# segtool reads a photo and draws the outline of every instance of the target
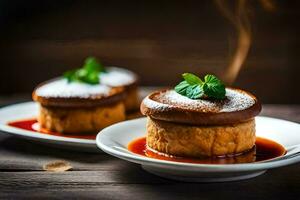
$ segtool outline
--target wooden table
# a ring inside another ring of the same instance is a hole
[[[37,198],[48,197],[60,199],[80,199],[84,198],[99,199],[153,199],[206,199],[210,198],[229,199],[294,199],[299,198],[300,192],[300,164],[297,164],[277,169],[270,170],[266,173],[256,178],[242,181],[222,183],[187,183],[168,180],[152,175],[142,170],[139,165],[134,164],[115,158],[104,153],[93,154],[63,150],[56,148],[52,148],[20,139],[0,132],[0,199],[31,198]],[[271,116],[286,119],[300,123],[300,105],[264,105],[262,115]],[[43,165],[54,160],[64,160],[69,162],[73,166],[73,170],[59,173],[43,171]],[[0,105],[3,105],[29,99],[29,97],[12,96],[14,97],[0,99]]]

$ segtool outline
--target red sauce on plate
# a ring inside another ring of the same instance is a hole
[[[144,156],[157,159],[171,161],[188,163],[211,164],[231,164],[246,163],[250,163],[262,161],[278,157],[284,155],[286,151],[283,146],[271,140],[263,138],[257,137],[256,140],[255,147],[248,151],[238,155],[228,155],[215,157],[193,158],[188,158],[178,157],[156,152],[151,150],[147,148],[146,142],[146,138],[143,137],[130,142],[128,146],[128,150],[134,153]]]
[[[31,131],[39,133],[51,135],[56,136],[67,137],[71,138],[86,139],[90,139],[94,140],[96,138],[96,134],[91,134],[77,135],[67,134],[50,131],[40,127],[36,119],[25,119],[23,120],[9,122],[8,125],[13,127]],[[37,127],[39,128],[34,128]]]

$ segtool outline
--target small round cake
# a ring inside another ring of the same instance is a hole
[[[95,133],[104,128],[112,124],[125,120],[125,110],[123,102],[124,100],[124,91],[123,87],[113,87],[102,84],[97,84],[93,85],[80,82],[68,82],[68,80],[64,78],[58,78],[42,83],[34,90],[32,95],[34,100],[40,104],[40,110],[38,118],[41,127],[48,130],[66,133]]]
[[[221,100],[201,99],[191,99],[178,93],[174,90],[164,90],[155,92],[147,96],[143,101],[141,105],[141,112],[148,117],[147,128],[147,147],[151,150],[157,152],[175,156],[190,157],[216,156],[233,155],[240,154],[253,148],[255,144],[255,121],[254,117],[261,111],[261,106],[256,97],[248,92],[238,89],[230,88],[226,88],[226,94],[225,98]]]
[[[127,112],[135,111],[138,110],[140,104],[138,94],[138,76],[134,73],[128,70],[122,68],[114,67],[106,67],[107,72],[105,73],[101,73],[100,76],[101,83],[112,87],[124,87],[125,96],[124,101],[125,108]]]

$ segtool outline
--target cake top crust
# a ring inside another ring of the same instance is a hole
[[[231,112],[240,110],[244,110],[250,107],[255,104],[256,98],[248,93],[244,91],[235,89],[226,88],[226,99],[222,100],[197,99],[191,99],[187,97],[180,94],[173,90],[169,90],[157,93],[145,99],[145,100],[149,107],[153,106],[157,109],[165,109],[169,107],[177,107],[181,108],[185,110],[197,111],[205,113],[214,112]]]
[[[182,123],[198,125],[214,125],[231,124],[246,121],[256,116],[261,110],[261,106],[256,97],[250,93],[239,89],[231,88],[226,88],[226,96],[224,100],[196,99],[191,99],[180,94],[173,90],[164,90],[155,92],[147,96],[143,101],[141,107],[141,112],[145,115],[157,119]]]
[[[59,78],[45,83],[36,88],[35,93],[35,95],[47,98],[83,98],[81,99],[89,98],[93,98],[93,96],[100,96],[98,95],[104,96],[108,95],[111,89],[111,87],[106,85],[101,84],[91,85],[86,83],[76,82],[68,83],[67,79],[61,78]]]
[[[107,72],[99,74],[100,82],[101,83],[92,85],[87,83],[81,82],[70,82],[70,84],[66,78],[60,77],[44,82],[38,85],[33,92],[32,96],[34,100],[40,103],[45,106],[77,107],[86,107],[102,105],[112,104],[124,98],[124,91],[127,88],[137,84],[138,79],[136,74],[128,70],[122,68],[114,67],[107,67]]]
[[[100,76],[100,81],[102,84],[114,87],[127,86],[136,83],[138,79],[136,74],[126,69],[115,67],[106,67],[107,71],[106,73],[101,73]]]

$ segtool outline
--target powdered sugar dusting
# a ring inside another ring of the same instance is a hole
[[[240,91],[226,88],[226,100],[217,101],[198,99],[200,100],[194,100],[179,94],[173,90],[169,90],[158,94],[152,97],[152,100],[148,97],[144,100],[144,104],[151,108],[163,110],[173,108],[175,107],[188,110],[194,110],[206,113],[207,112],[231,112],[235,111],[244,110],[250,107],[255,104],[255,99],[251,96],[246,93]]]
[[[85,83],[78,82],[74,82],[68,83],[67,79],[61,78],[53,81],[41,86],[35,91],[36,95],[44,97],[63,98],[89,98],[96,95],[102,95],[104,96],[109,94],[111,87],[115,87],[128,85],[136,81],[136,75],[132,72],[128,70],[120,68],[114,67],[107,67],[107,73],[101,73],[99,76],[100,80],[100,84],[93,85]]]
[[[100,79],[101,83],[107,85],[115,87],[120,86],[128,85],[132,83],[136,80],[135,74],[132,72],[128,70],[120,68],[114,67],[108,67],[107,69],[107,73],[101,73],[100,75]]]
[[[63,98],[90,98],[91,96],[98,95],[108,95],[111,89],[111,87],[102,84],[92,85],[86,83],[74,82],[68,83],[67,79],[61,78],[56,80],[55,80],[44,85],[43,85],[36,90],[36,95],[44,97]]]
[[[174,106],[169,104],[163,103],[150,99],[148,95],[143,101],[143,105],[144,104],[148,107],[156,110],[157,109],[163,111],[174,107]]]

